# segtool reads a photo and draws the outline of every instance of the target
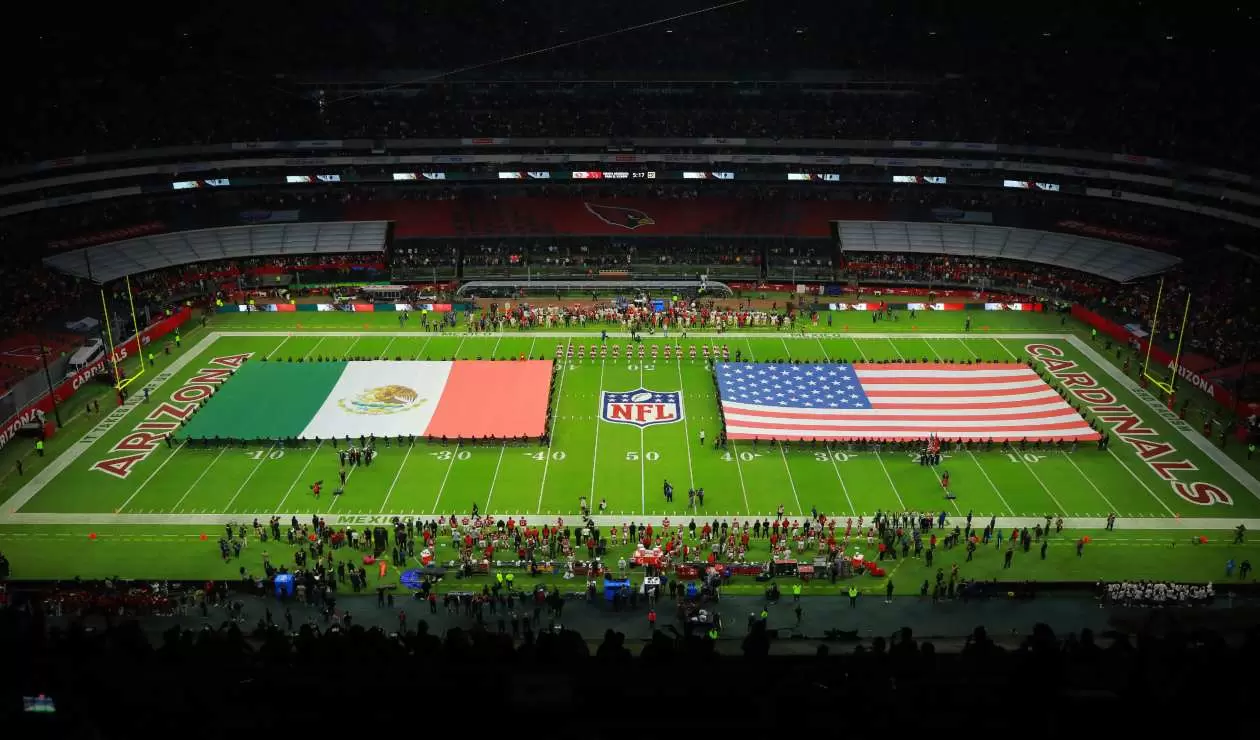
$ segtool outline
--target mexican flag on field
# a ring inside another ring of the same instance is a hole
[[[538,437],[544,430],[552,365],[550,361],[428,361],[262,362],[247,362],[192,419],[183,432],[186,437],[342,439],[347,436],[356,441],[360,436],[393,437]]]

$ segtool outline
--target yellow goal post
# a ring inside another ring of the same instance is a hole
[[[1175,397],[1176,383],[1179,376],[1180,361],[1191,305],[1191,294],[1187,292],[1179,331],[1177,335],[1176,347],[1171,365],[1167,369],[1166,374],[1158,372],[1158,362],[1156,372],[1152,372],[1151,367],[1152,350],[1161,327],[1161,311],[1164,311],[1164,278],[1160,279],[1154,311],[1150,321],[1151,335],[1148,339],[1142,371],[1143,378],[1152,386],[1163,392],[1168,399]]]
[[[143,329],[137,318],[134,301],[134,296],[128,275],[124,281],[132,325],[136,330],[135,336],[124,341],[123,352],[119,352],[115,342],[109,302],[105,288],[102,284],[100,292],[102,302],[105,330],[109,353],[109,358],[114,386],[118,390],[122,390],[145,374],[146,364],[144,360]],[[121,378],[119,364],[130,352],[133,341],[135,351],[140,360],[138,371],[129,377]]]

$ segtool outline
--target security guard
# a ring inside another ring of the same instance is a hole
[[[858,595],[858,591],[856,587],[851,585],[848,590],[848,595],[850,600],[850,604],[851,608],[855,608],[857,604]]]
[[[43,440],[36,440],[36,450],[39,457],[43,457],[45,453]]]
[[[799,602],[802,591],[802,586],[799,584],[793,584],[792,588],[793,602]]]

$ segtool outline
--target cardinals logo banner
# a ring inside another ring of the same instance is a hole
[[[632,231],[641,227],[656,224],[655,220],[641,210],[633,208],[595,204],[588,202],[584,204],[587,211],[607,224]]]

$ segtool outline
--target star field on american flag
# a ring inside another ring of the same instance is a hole
[[[787,408],[838,409],[850,410],[871,408],[871,404],[852,366],[838,363],[822,364],[760,364],[718,363],[717,370],[720,391],[723,401]]]

